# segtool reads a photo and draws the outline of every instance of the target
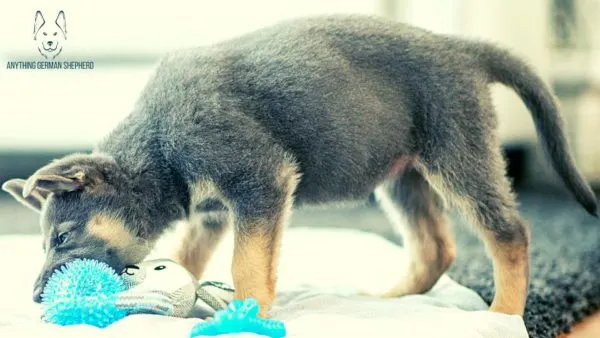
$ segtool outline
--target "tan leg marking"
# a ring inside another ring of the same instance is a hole
[[[487,240],[486,245],[493,261],[494,267],[494,278],[496,289],[495,295],[490,310],[496,312],[508,314],[523,315],[524,312],[529,281],[529,254],[528,245],[524,243],[499,243],[494,240]]]
[[[196,212],[195,207],[207,198],[211,198],[218,199],[222,203],[231,211],[230,204],[223,195],[217,186],[209,180],[199,180],[192,189],[190,205],[190,216],[187,222],[187,228],[180,245],[176,251],[174,259],[194,275],[197,279],[201,279],[203,273],[213,253],[217,247],[226,231],[229,229],[232,218],[229,211],[209,212]]]
[[[423,293],[431,289],[455,259],[456,253],[455,242],[450,230],[449,222],[444,213],[440,198],[419,173],[411,169],[397,181],[388,186],[379,187],[376,191],[380,199],[380,205],[386,216],[401,232],[405,250],[408,260],[401,280],[381,296],[385,297],[399,297],[407,295]]]
[[[213,253],[221,241],[224,234],[229,227],[229,224],[224,224],[229,220],[224,220],[223,229],[206,228],[203,224],[189,223],[186,234],[181,244],[178,248],[175,254],[174,260],[184,267],[198,279],[201,279],[204,272]]]
[[[276,266],[278,251],[277,246],[280,244],[275,233],[282,232],[277,230],[272,234],[262,234],[257,233],[236,235],[232,265],[232,273],[235,289],[235,299],[245,299],[251,297],[257,300],[261,308],[260,315],[265,317],[271,306],[275,298],[276,278]],[[264,226],[273,228],[272,224],[258,224],[249,225],[259,227]],[[282,225],[274,225],[279,229]]]
[[[529,281],[529,251],[530,233],[528,224],[524,221],[518,213],[514,196],[510,190],[510,185],[503,175],[502,181],[493,187],[500,193],[502,202],[490,207],[496,207],[492,213],[489,206],[483,209],[479,206],[479,202],[467,197],[455,194],[451,189],[445,188],[445,182],[439,177],[435,180],[442,191],[448,192],[454,206],[458,207],[469,222],[480,236],[492,261],[494,277],[495,295],[490,310],[496,312],[523,316],[527,298]],[[501,239],[498,231],[507,232],[509,229],[512,233],[512,238]]]
[[[521,218],[512,203],[508,203],[496,216],[494,220],[488,219],[477,213],[474,201],[456,199],[458,205],[471,224],[475,225],[475,229],[484,243],[486,250],[492,261],[494,277],[495,293],[490,309],[492,311],[506,314],[523,315],[527,298],[529,282],[529,253],[530,233],[528,224]],[[512,228],[514,239],[499,239],[494,229],[508,228]],[[501,223],[501,227],[497,225],[490,227],[491,222]],[[510,192],[506,191],[504,196],[513,196]]]
[[[232,273],[235,289],[235,299],[245,299],[249,297],[255,298],[260,306],[260,316],[265,318],[275,299],[277,279],[277,269],[280,253],[281,239],[284,229],[287,225],[292,208],[293,200],[293,195],[299,180],[296,168],[292,163],[287,163],[282,166],[276,179],[278,184],[284,188],[286,193],[278,215],[272,219],[263,219],[241,224],[240,229],[252,229],[256,230],[245,234],[238,231],[235,234],[234,252],[232,266]]]
[[[409,235],[405,237],[406,249],[408,249],[409,260],[405,274],[402,280],[384,294],[383,297],[399,297],[407,295],[423,293],[429,291],[446,271],[454,261],[456,254],[456,250],[454,240],[450,233],[447,218],[442,216],[436,220],[419,220],[413,229],[413,233],[406,231]]]

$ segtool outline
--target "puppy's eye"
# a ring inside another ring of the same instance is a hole
[[[160,265],[156,267],[155,266],[154,270],[158,271],[166,269],[166,266],[162,265]]]
[[[42,33],[44,34],[42,35],[47,36],[47,33],[45,32]]]
[[[57,32],[55,32],[54,31],[53,36],[56,36],[57,34]]]
[[[63,232],[58,235],[56,239],[56,245],[59,246],[63,244],[68,240],[69,236],[69,232]]]

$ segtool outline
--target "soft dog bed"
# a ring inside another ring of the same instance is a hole
[[[397,281],[402,261],[402,249],[378,236],[358,231],[339,229],[334,230],[290,228],[284,238],[280,274],[280,295],[272,315],[286,322],[289,337],[455,337],[528,337],[522,318],[488,312],[486,303],[474,292],[458,284],[446,276],[428,294],[385,300],[354,295],[356,290],[374,291],[383,290]],[[191,327],[199,320],[143,315],[130,316],[105,329],[83,326],[61,327],[43,323],[39,320],[40,308],[31,301],[32,284],[42,259],[40,236],[2,236],[0,240],[0,253],[5,259],[0,288],[0,333],[1,338],[24,337],[125,337],[143,334],[145,338],[155,337],[188,338]],[[209,279],[231,282],[229,274],[232,244],[231,237],[226,239],[215,256],[205,277]],[[163,257],[165,251],[158,250],[152,257]],[[258,337],[250,334],[239,334],[234,337]]]

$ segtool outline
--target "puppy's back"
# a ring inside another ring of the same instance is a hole
[[[344,195],[348,193],[362,197],[371,191],[372,183],[382,179],[384,164],[391,163],[400,155],[417,152],[416,125],[423,126],[421,106],[423,102],[442,101],[459,95],[455,91],[468,92],[470,88],[456,87],[456,77],[465,72],[463,64],[452,64],[452,59],[443,55],[452,53],[443,47],[447,38],[403,24],[372,17],[336,15],[288,20],[214,45],[175,51],[165,57],[142,93],[135,113],[146,118],[129,118],[129,125],[147,119],[155,121],[147,124],[161,129],[158,133],[178,144],[194,142],[184,135],[200,135],[208,140],[223,126],[251,118],[285,149],[290,151],[303,165],[303,180],[298,190],[318,190],[325,186],[340,190],[329,193]],[[172,152],[181,152],[181,148],[201,149],[200,145],[173,147]],[[134,134],[136,128],[125,126],[120,131],[125,135],[129,127]],[[248,139],[239,133],[230,139]],[[257,133],[257,128],[248,128],[247,133]],[[318,196],[318,192],[300,195]]]

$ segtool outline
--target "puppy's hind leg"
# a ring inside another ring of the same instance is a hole
[[[466,159],[445,162],[431,174],[449,195],[453,201],[474,226],[485,244],[493,263],[495,294],[491,307],[492,311],[510,314],[523,315],[527,295],[529,276],[529,247],[530,235],[528,226],[518,213],[516,200],[511,190],[510,182],[505,175],[505,166],[500,149],[492,139],[487,142],[480,142],[470,148],[471,161]]]
[[[407,168],[401,176],[377,189],[376,193],[380,199],[380,204],[387,217],[401,232],[407,257],[405,274],[398,284],[385,293],[382,297],[397,297],[405,295],[422,293],[430,290],[454,260],[455,254],[455,245],[449,229],[448,221],[444,213],[443,201],[419,172],[413,168]]]

